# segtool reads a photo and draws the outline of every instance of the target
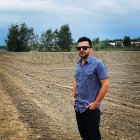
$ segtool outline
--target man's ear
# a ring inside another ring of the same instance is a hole
[[[92,53],[93,52],[93,48],[90,48],[90,52]]]

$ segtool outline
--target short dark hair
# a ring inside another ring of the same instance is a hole
[[[91,42],[90,38],[86,37],[80,37],[77,42],[78,45],[79,42],[86,41],[89,43],[90,47],[92,47],[92,40]]]

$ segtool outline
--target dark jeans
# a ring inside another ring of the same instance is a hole
[[[82,113],[75,111],[76,113],[76,118],[79,131],[80,134],[82,138],[82,140],[101,140],[100,129],[99,131],[100,117],[100,111],[99,109],[93,110],[87,109],[86,111]]]

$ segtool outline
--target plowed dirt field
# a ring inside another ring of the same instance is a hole
[[[75,114],[71,100],[72,92],[72,85],[74,77],[75,65],[79,58],[77,53],[41,53],[37,52],[21,53],[0,53],[0,140],[80,140],[80,138],[75,119]],[[95,52],[94,54],[98,59],[103,59],[108,67],[111,87],[102,104],[103,104],[101,111],[101,126],[102,140],[140,140],[140,52]]]

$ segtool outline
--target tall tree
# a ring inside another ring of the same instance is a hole
[[[94,38],[92,41],[93,46],[94,46],[99,43],[99,38]]]
[[[51,28],[49,29],[45,32],[41,34],[41,40],[40,38],[41,46],[43,51],[51,51],[54,45],[54,41],[53,43],[54,39],[54,37],[52,29]]]
[[[124,36],[123,46],[124,45],[126,47],[130,47],[131,45],[131,40],[129,36]]]
[[[39,46],[39,42],[40,44],[39,40],[39,36],[36,34],[32,34],[30,39],[28,41],[29,48],[32,50],[38,50]]]
[[[60,49],[60,51],[64,51],[63,52],[67,51],[71,51],[71,46],[73,42],[71,30],[70,32],[70,28],[68,24],[65,24],[64,26],[63,24],[58,32],[58,45]]]
[[[8,50],[13,51],[18,51],[19,49],[19,25],[16,25],[12,24],[9,29],[8,36],[7,34],[7,39],[5,40],[6,44],[7,42]]]
[[[53,41],[54,47],[54,51],[59,51],[60,49],[58,45],[58,30],[56,29],[53,33]]]
[[[101,46],[98,36],[97,38],[93,38],[92,43],[95,51],[96,51],[100,50]]]
[[[7,35],[7,39],[5,41],[7,44],[9,52],[10,51],[21,52],[26,51],[30,51],[30,45],[31,39],[32,41],[34,36],[34,32],[33,28],[28,28],[28,26],[24,23],[23,23],[19,25],[18,24],[14,25],[16,24],[11,24],[10,28],[8,29],[9,31]]]

